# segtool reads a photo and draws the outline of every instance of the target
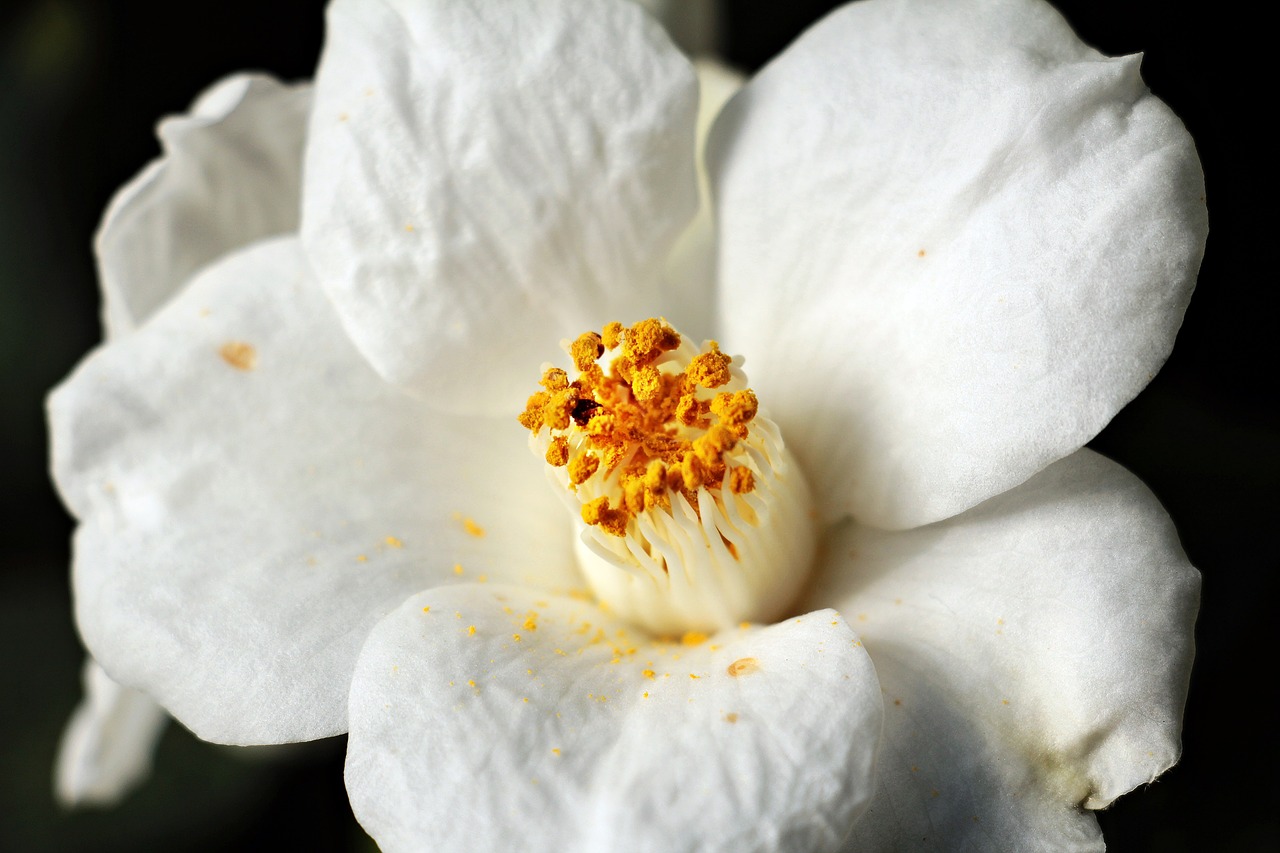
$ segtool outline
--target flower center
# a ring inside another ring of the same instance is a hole
[[[583,573],[600,601],[621,616],[659,633],[718,630],[746,621],[771,621],[787,610],[808,574],[817,538],[808,486],[773,422],[763,413],[736,360],[722,353],[714,340],[697,349],[662,320],[648,319],[627,328],[616,322],[565,343],[579,375],[571,381],[565,370],[544,365],[540,391],[531,396],[518,420],[531,431],[530,448],[546,460],[548,476],[573,512],[580,532],[577,552]]]

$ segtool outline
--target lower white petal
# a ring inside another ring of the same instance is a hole
[[[658,643],[586,602],[511,588],[456,586],[417,594],[376,626],[364,647],[352,685],[346,781],[356,816],[384,850],[681,851],[828,850],[836,848],[867,801],[883,711],[876,677],[852,630],[832,611],[819,611],[769,627],[743,627],[713,637]]]
[[[168,719],[164,711],[144,693],[117,684],[90,658],[85,663],[82,675],[84,698],[67,725],[60,744],[55,771],[55,789],[59,800],[66,806],[110,806],[116,804],[150,775],[154,749]]]
[[[885,738],[876,797],[853,836],[849,850],[897,850],[905,837],[928,849],[1101,849],[1096,822],[1088,812],[1157,777],[1178,759],[1179,734],[1193,651],[1192,631],[1199,600],[1199,575],[1186,561],[1173,526],[1150,492],[1123,468],[1089,451],[1081,451],[1046,469],[1026,484],[949,521],[898,534],[853,525],[835,536],[811,603],[836,607],[857,627],[877,668],[886,696]]]
[[[50,398],[54,473],[63,496],[82,523],[76,536],[74,579],[78,623],[92,654],[121,682],[142,688],[204,739],[245,744],[316,738],[345,731],[347,684],[367,630],[408,595],[426,587],[483,577],[562,589],[579,583],[560,507],[544,500],[541,473],[529,464],[520,428],[512,419],[449,417],[383,383],[351,345],[327,299],[308,276],[295,238],[258,244],[207,269],[141,329],[95,352]]]

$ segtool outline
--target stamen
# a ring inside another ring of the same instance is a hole
[[[718,630],[746,621],[765,622],[783,614],[805,580],[814,551],[815,533],[807,484],[736,363],[713,340],[696,349],[662,319],[648,319],[627,328],[616,322],[563,343],[580,374],[571,383],[565,370],[548,366],[518,421],[531,431],[531,447],[546,460],[548,475],[573,511],[580,527],[579,562],[598,598],[619,614],[662,634]]]

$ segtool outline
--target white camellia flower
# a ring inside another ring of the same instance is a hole
[[[718,109],[734,85],[722,71],[696,70],[637,6],[606,0],[507,3],[335,0],[315,86],[286,87],[253,75],[228,79],[162,131],[167,154],[116,198],[98,239],[111,336],[50,398],[56,481],[77,518],[74,577],[77,622],[93,656],[113,679],[151,697],[202,738],[229,744],[271,744],[350,733],[346,779],[356,817],[385,850],[691,850],[1101,849],[1095,810],[1176,762],[1199,585],[1161,508],[1131,474],[1081,447],[1150,379],[1170,350],[1201,259],[1206,227],[1200,164],[1180,122],[1141,85],[1136,58],[1107,59],[1079,43],[1059,15],[1038,0],[865,0],[828,15]],[[704,149],[715,219],[699,213],[699,128],[716,115]],[[549,364],[563,338],[580,377]]]

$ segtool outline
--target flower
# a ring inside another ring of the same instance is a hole
[[[716,287],[686,226],[696,209],[694,72],[657,29],[626,3],[566,0],[531,5],[336,1],[314,89],[239,76],[212,90],[167,136],[171,153],[116,200],[98,239],[112,339],[52,396],[55,476],[76,517],[76,616],[90,650],[114,678],[144,691],[205,739],[267,744],[350,731],[347,783],[358,818],[384,848],[559,848],[837,849],[893,849],[910,837],[943,847],[1098,847],[1091,814],[1175,762],[1199,583],[1155,499],[1125,471],[1080,447],[1145,383],[1169,351],[1202,253],[1205,226],[1200,169],[1182,125],[1142,87],[1134,59],[1106,60],[1081,44],[1043,3],[870,0],[843,8],[809,31],[725,106],[707,140],[707,168],[717,204]],[[746,357],[752,383],[809,478],[826,530],[811,586],[786,620],[662,643],[583,596],[568,520],[513,426],[531,374],[564,335],[659,314]]]

